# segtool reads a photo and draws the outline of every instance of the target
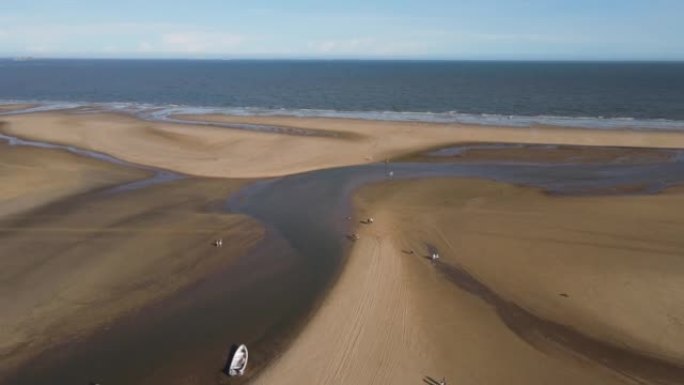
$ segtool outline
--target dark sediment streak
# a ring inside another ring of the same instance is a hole
[[[204,114],[182,114],[187,116],[196,115],[197,119],[182,118],[163,108],[119,109],[109,108],[105,105],[93,104],[94,105],[77,104],[61,106],[59,105],[51,106],[47,104],[0,112],[0,116],[10,116],[49,112],[77,114],[95,114],[100,113],[121,114],[147,121],[186,125],[204,126],[284,135],[314,137],[342,138],[353,139],[354,135],[350,133],[319,130],[277,125],[220,122],[201,119]]]
[[[168,117],[166,116],[161,117],[157,116],[152,117],[148,117],[144,115],[136,115],[139,117],[153,121],[158,121],[176,124],[196,125],[249,131],[270,133],[284,135],[314,137],[343,138],[353,138],[353,135],[348,133],[308,129],[295,127],[271,125],[242,123],[225,123],[206,120],[199,120],[182,118],[175,116]],[[197,115],[198,118],[202,118],[202,115]]]
[[[568,326],[538,317],[520,306],[501,297],[494,291],[462,268],[457,266],[440,262],[436,265],[439,271],[452,282],[462,289],[480,298],[495,309],[500,318],[507,326],[511,330],[531,345],[542,349],[550,344],[566,349],[580,356],[600,364],[632,379],[640,383],[645,381],[661,384],[681,384],[684,379],[684,366],[635,351],[587,336]]]

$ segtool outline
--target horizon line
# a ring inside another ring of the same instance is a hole
[[[575,59],[567,58],[419,58],[401,57],[391,58],[369,57],[304,57],[237,57],[233,58],[219,57],[130,57],[126,56],[118,57],[76,56],[71,57],[19,55],[10,56],[0,55],[0,60],[22,61],[41,60],[124,60],[136,61],[140,60],[161,61],[392,61],[415,62],[577,62],[611,62],[615,63],[620,62],[668,62],[673,63],[684,62],[684,58],[586,58],[579,58]]]

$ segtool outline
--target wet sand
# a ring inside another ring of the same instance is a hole
[[[550,165],[565,164],[595,164],[599,165],[614,164],[656,164],[676,160],[684,154],[684,150],[678,149],[635,147],[603,146],[599,148],[588,146],[570,145],[528,144],[475,143],[464,143],[451,147],[440,147],[432,151],[422,151],[392,160],[398,162],[442,163],[499,164],[546,164]]]
[[[3,178],[0,220],[0,327],[0,382],[31,385],[57,379],[70,383],[192,384],[233,383],[220,373],[228,346],[238,340],[249,344],[253,357],[246,381],[261,383],[429,383],[446,376],[451,384],[559,384],[681,383],[684,354],[683,273],[681,231],[684,220],[684,191],[673,186],[683,178],[677,147],[684,148],[684,134],[671,132],[591,131],[582,129],[477,127],[332,119],[195,116],[186,119],[280,127],[279,132],[260,132],[212,126],[143,121],[127,115],[83,112],[55,112],[3,117],[5,133],[99,151],[135,163],[201,176],[243,177],[290,175],[271,180],[189,178],[135,189],[109,189],[150,175],[149,171],[82,158],[62,151],[7,147],[0,155]],[[344,203],[352,189],[387,178],[388,165],[332,168],[366,164],[389,158],[428,163],[391,166],[399,180],[363,187],[354,199],[355,221],[343,221],[348,209]],[[476,147],[441,156],[415,154],[462,141]],[[555,193],[606,191],[604,196],[562,196],[511,184],[546,186]],[[435,266],[425,258],[430,245],[438,248],[443,259]],[[362,238],[352,245],[343,237],[355,225]],[[496,142],[551,143],[555,146],[502,146]],[[336,281],[345,246],[354,246]],[[359,219],[371,215],[377,220],[370,226],[357,224]],[[210,242],[220,236],[228,247],[214,249]],[[433,179],[439,175],[468,176],[472,179]],[[472,176],[510,182],[488,182]]]
[[[0,379],[41,353],[70,341],[79,341],[108,328],[123,315],[134,313],[189,286],[213,271],[223,268],[255,246],[264,232],[258,224],[244,215],[224,213],[214,206],[243,185],[244,181],[181,181],[171,185],[155,186],[140,190],[116,193],[108,188],[146,177],[148,173],[54,150],[3,146],[0,156],[3,172],[3,181],[0,191],[3,197],[3,211],[0,217],[0,353]],[[65,356],[64,349],[59,353],[30,365],[34,376],[56,356]],[[220,236],[227,245],[219,249],[210,244]],[[23,379],[18,379],[10,383],[23,383]]]
[[[254,181],[221,179],[187,178],[153,185],[113,178],[99,188],[78,190],[0,219],[0,246],[2,319],[0,383],[19,384],[102,382],[140,384],[235,383],[221,373],[231,343],[246,342],[252,355],[249,374],[238,383],[244,383],[285,346],[298,330],[338,270],[345,243],[340,235],[341,210],[335,219],[330,210],[344,197],[342,190],[336,194],[314,187],[303,193],[297,179],[260,192],[235,194]],[[149,172],[74,155],[61,150],[15,147],[10,169],[21,175],[23,163],[38,159],[48,161],[64,157],[70,167],[91,162],[113,170],[131,170],[131,177],[154,179]],[[40,163],[35,171],[50,180],[52,169]],[[219,249],[210,244],[218,237],[222,237],[225,245]],[[80,174],[55,174],[69,180]],[[260,225],[246,215],[265,220]],[[44,184],[45,190],[52,191],[52,184]]]
[[[2,117],[7,123],[1,131],[19,137],[64,144],[101,152],[135,163],[181,172],[189,175],[234,178],[278,176],[320,169],[372,163],[398,157],[439,146],[466,142],[543,143],[575,145],[670,148],[684,148],[684,132],[652,132],[632,130],[596,130],[542,127],[523,128],[495,127],[340,119],[273,117],[247,117],[200,115],[175,117],[205,123],[263,126],[280,128],[282,132],[274,132],[210,126],[147,121],[121,114],[71,111],[28,114]]]
[[[136,169],[116,167],[107,163],[86,158],[60,151],[52,151],[43,149],[12,146],[0,141],[0,178],[2,182],[0,186],[0,218],[6,218],[13,214],[32,209],[62,198],[100,188],[130,182],[148,177],[150,173]]]
[[[553,197],[534,189],[478,180],[434,179],[390,182],[363,188],[355,199],[361,217],[373,215],[375,224],[359,226],[359,236],[342,276],[316,316],[289,351],[259,378],[259,383],[387,383],[414,384],[447,377],[451,384],[599,384],[638,383],[679,384],[684,375],[684,308],[680,307],[683,296],[684,246],[679,233],[684,223],[684,190],[676,188],[660,195],[595,197]],[[429,245],[438,248],[441,260],[436,266],[427,260]]]
[[[29,104],[21,103],[19,104],[0,104],[0,113],[11,112],[18,111],[30,108],[36,106],[33,104]]]

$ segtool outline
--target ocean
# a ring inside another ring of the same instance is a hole
[[[48,106],[66,106],[100,104],[113,108],[162,107],[189,112],[221,112],[235,114],[278,114],[302,116],[325,116],[375,119],[517,125],[548,124],[573,126],[684,129],[684,62],[487,62],[467,61],[272,61],[250,60],[19,60],[3,59],[0,63],[0,101],[6,103],[20,101],[38,101]]]

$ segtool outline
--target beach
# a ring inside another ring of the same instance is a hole
[[[119,184],[145,178],[148,173],[142,170],[120,168],[108,164],[61,151],[50,151],[45,149],[10,146],[4,143],[0,143],[2,154],[0,161],[0,174],[3,180],[3,185],[0,194],[0,214],[4,218],[69,196],[114,184]]]
[[[39,113],[4,117],[5,124],[0,130],[9,135],[67,145],[105,153],[130,162],[179,172],[190,175],[212,177],[247,178],[278,176],[328,168],[380,162],[437,147],[443,147],[459,143],[525,143],[658,148],[684,148],[684,134],[676,131],[594,130],[552,127],[500,127],[316,118],[223,116],[207,115],[178,117],[187,121],[258,125],[289,130],[308,130],[303,134],[284,135],[270,132],[199,125],[146,121],[122,114],[67,112]]]
[[[481,177],[388,177],[383,167],[402,162],[430,165],[545,165],[534,172],[554,176],[554,166],[581,165],[579,173],[605,165],[645,167],[643,174],[678,163],[684,134],[676,131],[605,130],[553,127],[507,127],[323,118],[209,115],[173,116],[177,121],[144,120],[124,113],[70,110],[0,116],[2,134],[56,145],[58,149],[2,145],[0,200],[0,306],[0,380],[52,350],[75,340],[74,357],[91,341],[108,341],[131,334],[143,315],[210,298],[221,305],[220,285],[242,294],[260,286],[264,294],[242,299],[240,310],[260,321],[236,320],[235,309],[223,315],[259,347],[248,383],[309,384],[434,384],[446,376],[449,384],[679,384],[684,375],[683,253],[684,191],[674,183],[653,191],[626,182],[591,194],[551,193],[542,187]],[[153,369],[132,371],[131,382],[148,384],[231,383],[220,374],[221,352],[235,335],[214,335],[220,324],[169,347],[193,347],[149,362]],[[344,256],[324,268],[339,270],[328,278],[287,291],[304,267],[340,251]],[[238,203],[265,190],[270,193],[252,205],[271,209],[273,217],[236,209]],[[177,179],[124,187],[161,173],[170,171]],[[118,163],[68,152],[69,146],[116,158]],[[306,236],[345,245],[307,249]],[[277,295],[306,298],[292,303],[292,311],[271,301]],[[68,354],[48,368],[79,367]],[[305,202],[334,190],[338,195],[319,205]],[[168,314],[190,320],[199,307]],[[215,282],[187,297],[183,296],[203,281]],[[436,263],[427,259],[433,246],[441,257]],[[359,234],[355,243],[344,239],[350,231]],[[211,243],[220,237],[226,246],[217,249]],[[347,201],[349,220],[340,220]],[[213,310],[198,318],[210,319],[218,314]],[[269,254],[265,263],[253,256]],[[137,346],[132,341],[120,355]],[[372,225],[359,222],[373,216]],[[440,150],[460,145],[458,151]],[[183,330],[180,324],[167,330]]]
[[[24,110],[35,106],[34,104],[22,103],[15,103],[11,104],[4,104],[0,105],[0,113],[14,112],[15,111]]]
[[[355,201],[362,217],[374,216],[374,224],[362,226],[345,271],[315,318],[288,352],[259,379],[263,383],[329,383],[389,383],[412,384],[445,378],[460,384],[502,384],[561,383],[566,384],[677,383],[681,380],[684,337],[680,301],[684,289],[680,284],[682,244],[674,234],[682,222],[682,213],[669,210],[684,198],[679,188],[659,196],[613,197],[550,197],[537,190],[483,181],[443,180],[389,182],[362,189]],[[432,263],[427,244],[439,249],[440,261]],[[508,314],[513,309],[524,309],[529,315]]]
[[[150,172],[124,167],[58,150],[9,146],[1,144],[2,198],[0,221],[2,272],[0,276],[0,325],[0,374],[4,374],[32,357],[67,341],[83,339],[98,330],[106,329],[123,314],[129,314],[162,299],[231,263],[257,243],[264,232],[257,223],[244,216],[208,211],[206,205],[239,189],[242,183],[202,183],[166,185],[161,191],[152,186],[142,190],[125,193],[109,189],[150,177]],[[231,243],[230,248],[216,249],[211,243],[220,237]]]

